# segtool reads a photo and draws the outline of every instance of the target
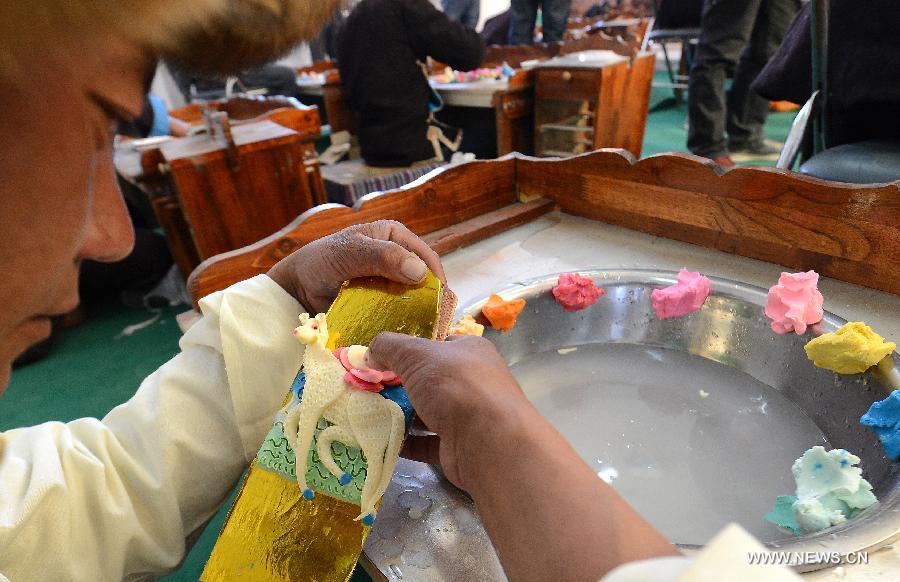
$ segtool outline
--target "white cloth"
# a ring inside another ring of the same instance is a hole
[[[177,567],[185,554],[185,538],[212,517],[256,453],[299,367],[303,347],[291,335],[302,307],[269,277],[262,275],[205,298],[200,304],[203,315],[180,340],[181,352],[147,378],[129,401],[115,408],[102,421],[88,417],[67,423],[53,422],[0,433],[0,571],[13,581],[50,580],[106,581],[135,580],[165,573]],[[58,390],[103,390],[102,386],[66,386],[62,377]]]
[[[786,566],[751,563],[750,554],[767,554],[766,548],[738,524],[730,524],[717,534],[696,556],[690,557],[683,556],[648,559],[622,565],[608,573],[600,582],[717,582],[725,579],[731,582],[790,582],[802,579]]]

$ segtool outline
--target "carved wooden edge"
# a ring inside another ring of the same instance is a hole
[[[529,158],[518,159],[517,180],[520,196],[539,195],[556,200],[560,210],[615,225],[802,270],[814,269],[825,276],[900,295],[900,181],[885,184],[863,185],[831,182],[772,167],[741,167],[725,171],[711,161],[688,154],[665,154],[636,161],[620,151],[603,150],[558,161]]]
[[[567,159],[538,159],[515,153],[496,160],[471,162],[435,173],[409,187],[367,196],[355,209],[331,203],[313,208],[278,232],[250,246],[205,260],[191,275],[188,286],[194,301],[227,285],[262,272],[301,245],[350,225],[381,219],[397,219],[422,236],[507,207],[517,200],[544,197],[553,201],[560,210],[607,223],[799,269],[814,268],[823,275],[900,295],[900,182],[876,185],[838,184],[771,167],[742,167],[726,171],[710,160],[687,154],[664,154],[639,160],[624,150],[601,150]],[[475,231],[490,237],[489,225]]]
[[[188,288],[194,304],[202,297],[236,282],[265,272],[279,260],[305,244],[349,226],[382,219],[398,220],[420,236],[453,226],[470,219],[500,209],[516,202],[515,168],[516,159],[513,154],[495,160],[471,162],[450,168],[440,168],[402,188],[369,194],[361,199],[352,207],[331,203],[317,206],[305,212],[281,230],[251,245],[207,259],[196,268],[188,279]]]

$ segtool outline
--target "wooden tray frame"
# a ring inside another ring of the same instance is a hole
[[[276,262],[306,243],[354,224],[384,219],[399,220],[443,254],[492,236],[554,210],[776,264],[792,270],[816,269],[821,275],[900,295],[900,181],[877,185],[842,184],[820,180],[789,171],[765,167],[741,167],[726,171],[709,160],[688,154],[664,154],[637,161],[625,150],[601,150],[568,159],[537,159],[514,153],[492,161],[479,161],[436,170],[403,188],[366,195],[353,208],[328,203],[309,209],[283,229],[255,244],[205,260],[192,274],[187,285],[194,302],[208,294],[268,270]]]

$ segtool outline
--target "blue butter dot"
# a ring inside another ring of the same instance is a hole
[[[364,525],[369,526],[373,525],[375,519],[374,515],[370,513],[363,517],[361,521]]]
[[[311,500],[314,498],[315,494],[312,490],[307,488],[303,492],[303,497],[307,500]]]
[[[339,479],[339,483],[344,486],[350,483],[352,479],[352,477],[350,473],[343,473]]]

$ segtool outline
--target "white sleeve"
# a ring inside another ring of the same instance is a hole
[[[303,347],[290,334],[302,307],[269,277],[262,275],[205,298],[200,304],[203,315],[180,340],[181,352],[146,379],[131,400],[115,408],[102,420],[86,418],[63,424],[55,422],[0,433],[0,571],[11,580],[127,580],[166,572],[178,566],[185,552],[185,537],[208,520],[232,489],[247,464],[254,457],[299,367]],[[102,390],[103,386],[65,386],[63,381],[58,390]]]
[[[682,556],[657,558],[628,563],[618,567],[602,578],[600,582],[717,582],[723,580],[734,582],[798,582],[802,579],[786,566],[770,564],[753,563],[751,555],[768,554],[766,548],[745,530],[738,525],[732,523],[719,532],[695,557]]]

